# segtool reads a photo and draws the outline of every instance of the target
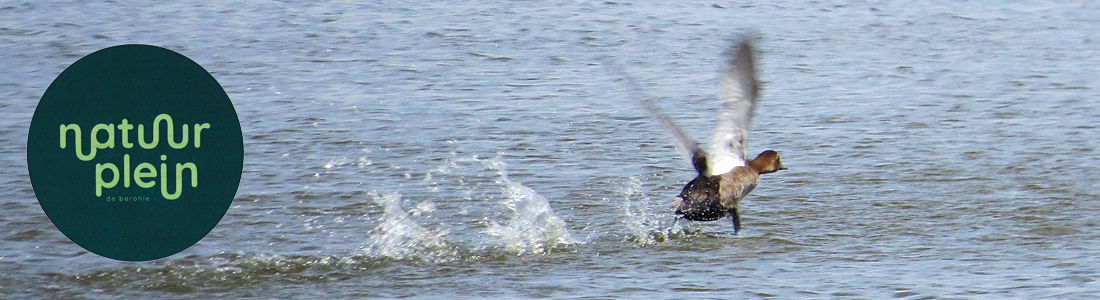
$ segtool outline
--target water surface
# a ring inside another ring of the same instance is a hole
[[[700,2],[406,2],[381,4],[264,2],[156,4],[34,2],[0,4],[0,159],[0,210],[0,295],[7,299],[414,298],[781,298],[1093,298],[1100,293],[1100,184],[1096,119],[1100,121],[1100,5],[1090,2],[1008,4],[1000,2],[887,3],[838,1],[734,3]],[[37,101],[50,83],[67,65],[98,49],[125,43],[155,44],[184,54],[211,72],[228,92],[240,117],[245,139],[245,168],[237,198],[219,225],[198,244],[170,258],[144,263],[117,262],[88,253],[58,233],[36,202],[26,171],[26,131]],[[725,46],[742,29],[755,29],[762,89],[748,151],[779,150],[790,170],[768,175],[742,204],[744,232],[732,237],[728,221],[674,224],[666,203],[694,173],[608,65],[608,58],[639,82],[642,90],[700,141],[709,134],[718,107],[714,86]]]

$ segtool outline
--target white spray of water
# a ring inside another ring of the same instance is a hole
[[[490,219],[486,218],[488,225],[487,234],[500,238],[507,251],[516,253],[521,255],[525,253],[549,253],[554,247],[576,243],[566,227],[566,223],[553,212],[547,199],[540,195],[532,189],[508,178],[504,162],[499,157],[481,162],[496,171],[499,176],[499,182],[504,186],[505,198],[499,202],[511,211],[511,216],[502,224]]]
[[[517,254],[546,254],[562,246],[578,243],[570,233],[564,220],[554,213],[548,200],[530,188],[509,178],[502,157],[498,156],[493,158],[480,158],[476,156],[453,159],[425,174],[424,180],[430,183],[430,188],[447,187],[459,187],[459,192],[464,192],[462,199],[471,201],[468,205],[482,205],[478,198],[493,202],[497,205],[481,222],[487,227],[481,234],[497,238],[500,243],[494,243],[492,239],[481,239],[493,247],[501,246],[506,252]],[[452,243],[445,238],[449,233],[447,229],[431,230],[417,223],[421,215],[428,215],[436,210],[435,204],[426,201],[411,205],[412,209],[403,209],[401,196],[396,192],[379,195],[371,192],[372,200],[383,208],[383,214],[379,219],[380,223],[368,233],[369,239],[364,251],[370,256],[435,261],[459,259],[462,251],[461,243]],[[501,193],[485,192],[482,182],[492,182],[492,186],[499,186]],[[476,166],[475,175],[461,175],[460,169]],[[465,209],[455,215],[466,215]]]
[[[622,207],[624,215],[623,223],[632,235],[627,239],[646,245],[663,242],[683,230],[678,224],[668,225],[674,218],[671,214],[665,213],[665,206],[652,204],[649,197],[642,192],[642,181],[634,177],[628,177],[619,188],[619,192],[622,196]]]
[[[430,230],[416,223],[408,213],[401,208],[401,196],[395,192],[382,195],[376,195],[372,191],[371,196],[373,201],[383,207],[384,211],[383,215],[380,219],[381,223],[369,232],[369,244],[363,249],[371,256],[398,259],[409,259],[439,261],[455,259],[459,254],[457,248],[449,243],[444,237],[447,233],[446,229],[436,230]],[[411,211],[415,215],[428,214],[435,210],[433,203],[421,202]]]

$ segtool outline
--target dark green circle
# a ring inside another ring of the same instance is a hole
[[[143,261],[167,257],[194,245],[215,227],[231,204],[240,182],[243,163],[243,141],[240,123],[230,99],[221,86],[206,70],[185,56],[167,49],[146,45],[120,45],[99,50],[80,59],[67,68],[53,81],[40,100],[30,125],[27,148],[28,169],[34,192],[44,212],[65,236],[88,251],[116,260]],[[105,145],[112,132],[114,147],[99,149],[91,156],[91,133],[97,124],[113,124],[113,130],[99,130],[96,138]],[[174,140],[180,150],[169,143],[167,121],[157,121],[159,136],[153,148],[154,120],[163,113],[171,117]],[[108,164],[113,164],[118,171],[118,179],[113,187],[107,187],[114,175]],[[75,148],[76,136],[73,124],[80,127],[80,149]],[[181,168],[181,189],[176,189],[177,163]],[[197,187],[191,187],[191,169],[197,170]],[[196,148],[195,130],[203,124],[210,124],[199,131],[199,144]],[[147,162],[157,174],[149,178],[149,168],[138,168]],[[187,144],[182,144],[184,126],[188,127]],[[63,131],[67,148],[59,148]],[[133,128],[123,132],[122,119]],[[97,196],[97,177],[104,181]],[[138,186],[139,179],[145,184],[154,183],[151,188]],[[144,136],[139,138],[139,124],[144,128]],[[148,150],[139,142],[141,138],[148,142]],[[102,173],[97,172],[97,164],[102,164]],[[129,168],[125,167],[126,155],[129,159]],[[82,161],[77,151],[88,159]]]

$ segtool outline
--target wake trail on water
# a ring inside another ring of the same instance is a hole
[[[438,185],[453,184],[465,190],[463,201],[476,201],[468,205],[488,204],[490,208],[475,220],[467,220],[482,227],[472,241],[454,242],[449,239],[464,241],[461,237],[451,235],[449,229],[430,229],[418,223],[412,215],[429,215],[435,212],[435,203],[424,200],[411,209],[404,209],[401,194],[394,192],[380,194],[373,192],[369,194],[373,202],[383,207],[383,214],[378,217],[378,225],[368,232],[367,244],[363,248],[367,255],[401,260],[406,259],[445,261],[480,256],[493,256],[493,252],[501,252],[512,255],[539,254],[548,254],[557,249],[563,249],[578,242],[569,231],[565,221],[554,212],[549,201],[534,190],[509,178],[505,161],[499,156],[492,158],[466,157],[449,160],[444,164],[423,175],[425,180],[433,180],[432,190],[439,190]],[[488,173],[495,178],[489,181],[499,189],[501,193],[479,194],[471,189],[481,189],[487,181],[453,174],[467,172],[475,168],[473,177],[483,176]],[[470,216],[464,209],[454,217]]]
[[[352,278],[389,270],[409,262],[435,264],[506,259],[515,256],[548,255],[557,252],[578,251],[578,245],[604,240],[611,244],[591,245],[596,248],[629,245],[644,247],[676,240],[694,234],[674,222],[665,202],[654,200],[645,194],[643,180],[631,176],[618,183],[614,196],[603,199],[617,213],[616,220],[622,227],[614,226],[616,239],[621,234],[620,242],[598,239],[578,240],[570,231],[565,220],[555,213],[548,199],[508,175],[507,165],[500,156],[489,158],[473,156],[452,159],[422,175],[426,181],[436,181],[429,188],[452,189],[440,192],[458,197],[455,202],[461,206],[458,212],[449,211],[442,199],[409,200],[397,192],[367,192],[368,201],[381,208],[381,213],[369,217],[374,225],[365,232],[366,238],[358,253],[347,254],[221,253],[210,256],[191,256],[146,263],[141,265],[96,270],[64,277],[65,282],[111,290],[133,289],[154,286],[158,289],[188,291],[221,289],[227,285],[255,285],[270,281],[293,283],[312,282],[327,282],[335,278]],[[326,169],[338,170],[341,166],[351,164],[350,159],[327,163]],[[470,229],[432,222],[447,219],[446,223],[467,223]],[[454,212],[454,218],[443,218],[438,214]],[[487,206],[482,210],[474,210],[480,206]]]

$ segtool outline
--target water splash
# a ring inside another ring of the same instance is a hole
[[[503,206],[509,209],[511,216],[502,224],[486,217],[488,227],[485,232],[490,235],[500,238],[506,250],[521,255],[527,253],[549,253],[556,247],[577,243],[569,232],[564,221],[553,212],[547,199],[530,188],[508,179],[504,161],[499,157],[481,162],[488,167],[496,171],[505,192],[504,197],[500,202]]]
[[[369,237],[368,245],[363,248],[369,256],[399,259],[407,259],[437,261],[447,261],[459,258],[459,248],[447,241],[444,237],[447,233],[447,229],[431,230],[416,223],[408,213],[401,208],[401,196],[395,192],[379,195],[372,192],[371,196],[373,201],[383,207],[383,216],[379,218],[380,223],[368,233]],[[411,212],[416,215],[427,214],[434,211],[434,204],[422,202]]]
[[[442,194],[452,198],[444,200],[456,205],[446,205],[439,208],[455,217],[470,216],[469,224],[479,228],[464,228],[452,233],[445,229],[431,230],[417,223],[430,219],[437,206],[431,201],[402,205],[400,196],[396,193],[381,195],[371,193],[374,202],[382,206],[384,212],[378,225],[368,233],[369,240],[364,249],[369,256],[402,259],[452,260],[463,259],[461,255],[493,255],[497,252],[519,255],[530,254],[545,254],[577,242],[569,231],[566,222],[554,212],[548,200],[534,190],[509,178],[502,154],[492,158],[481,158],[477,156],[450,158],[441,165],[423,173],[422,183],[434,195]],[[441,228],[456,228],[449,225]]]
[[[635,177],[628,177],[619,188],[619,192],[622,196],[621,208],[624,216],[623,223],[632,235],[626,238],[628,240],[647,245],[664,242],[669,239],[683,234],[684,230],[677,222],[673,222],[674,217],[670,214],[662,213],[666,208],[662,205],[654,205],[648,196],[642,192],[642,181]],[[666,225],[671,221],[672,225]],[[666,223],[661,221],[667,219]]]

